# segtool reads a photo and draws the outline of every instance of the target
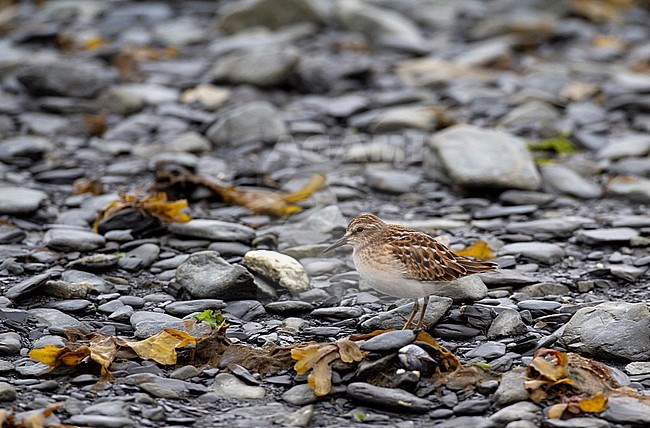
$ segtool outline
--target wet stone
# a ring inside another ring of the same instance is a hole
[[[20,187],[8,187],[0,187],[0,214],[28,214],[36,211],[43,201],[49,198],[46,193],[39,190]]]
[[[103,246],[106,241],[103,236],[89,231],[73,229],[58,229],[51,229],[45,234],[44,243],[47,247],[57,250],[66,251],[90,251],[95,250]]]
[[[376,336],[366,341],[360,346],[362,350],[377,352],[388,351],[402,348],[415,340],[415,333],[411,330],[396,330],[398,331],[387,332]]]
[[[221,299],[226,300],[246,298],[253,298],[257,296],[257,288],[250,273],[245,267],[238,265],[232,265],[220,257],[218,253],[210,251],[206,251],[193,254],[176,269],[176,281],[194,297],[202,299]]]
[[[226,307],[226,304],[222,300],[214,299],[199,299],[201,300],[180,301],[171,303],[165,306],[165,311],[170,314],[176,316],[185,316],[195,312],[201,312],[208,309],[218,310]]]
[[[496,342],[487,342],[482,344],[468,352],[465,356],[469,358],[483,358],[489,360],[497,358],[505,355],[506,350],[506,346],[504,343]]]
[[[264,388],[257,386],[252,386],[245,383],[240,380],[234,375],[226,373],[220,373],[215,378],[213,387],[217,395],[228,398],[251,399],[259,399],[264,398],[265,394]]]
[[[400,389],[385,388],[359,382],[348,384],[347,392],[348,396],[353,399],[374,406],[388,408],[398,409],[402,411],[417,412],[425,412],[431,409],[432,405],[430,401],[420,398],[412,394]]]
[[[307,302],[297,301],[279,301],[277,302],[272,302],[268,303],[264,306],[267,311],[273,313],[284,315],[291,315],[310,312],[313,310],[313,305]]]

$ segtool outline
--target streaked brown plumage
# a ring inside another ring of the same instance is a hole
[[[353,257],[355,265],[361,276],[369,282],[372,287],[386,294],[397,297],[409,297],[415,300],[414,310],[404,327],[408,327],[419,308],[418,298],[424,297],[424,307],[417,326],[422,327],[429,295],[435,295],[436,284],[446,283],[474,274],[492,271],[498,268],[497,264],[486,261],[479,261],[458,255],[429,235],[410,228],[385,223],[375,215],[366,214],[355,217],[349,222],[345,236],[330,246],[327,251],[348,243],[354,247]]]

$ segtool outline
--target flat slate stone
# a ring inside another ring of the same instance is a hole
[[[400,389],[380,387],[360,382],[355,382],[348,385],[347,392],[348,396],[353,399],[364,403],[382,408],[386,407],[402,411],[419,412],[427,412],[432,408],[433,404],[428,400],[420,398],[406,391]]]
[[[541,179],[524,140],[506,132],[480,128],[472,125],[455,125],[435,134],[429,144],[437,153],[448,174],[456,185],[471,187],[493,187],[507,189],[535,190],[541,185]]]
[[[27,214],[32,213],[37,210],[41,203],[48,198],[47,194],[43,191],[21,187],[8,186],[6,187],[0,187],[0,214]]]

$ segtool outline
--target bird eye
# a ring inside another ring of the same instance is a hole
[[[357,227],[356,229],[356,233],[360,233],[364,231],[364,228],[362,227]]]

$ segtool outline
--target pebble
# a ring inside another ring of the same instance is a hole
[[[226,304],[222,300],[214,299],[202,299],[198,300],[193,300],[173,302],[165,306],[165,311],[170,314],[176,316],[185,316],[195,312],[201,312],[208,309],[217,310],[225,308]]]
[[[578,240],[586,244],[599,245],[621,243],[629,242],[630,240],[639,236],[639,232],[636,229],[620,227],[622,228],[604,228],[593,230],[581,230],[576,232],[576,236]]]
[[[586,199],[591,199],[598,198],[602,195],[602,191],[599,185],[592,181],[580,175],[571,169],[563,165],[541,165],[540,171],[545,184],[562,193],[579,198]]]
[[[364,313],[362,309],[358,307],[352,307],[338,306],[340,307],[322,308],[314,309],[311,313],[312,316],[322,318],[330,318],[349,319],[353,319],[358,318]]]
[[[234,375],[226,373],[220,373],[215,378],[213,386],[215,392],[218,396],[230,398],[247,399],[259,399],[264,398],[265,394],[264,388],[257,386],[252,386],[245,383],[240,380]]]
[[[309,312],[311,312],[314,308],[312,304],[305,302],[288,300],[290,301],[280,301],[267,303],[264,307],[268,312],[281,314],[282,315],[291,315]]]
[[[11,215],[18,214],[27,214],[35,212],[44,201],[48,199],[48,195],[43,191],[21,187],[5,186],[0,188],[0,214],[7,214]]]
[[[360,347],[363,350],[375,352],[388,351],[402,348],[415,340],[416,334],[411,330],[399,330],[395,331],[387,332],[376,336],[363,343]]]
[[[435,150],[450,177],[456,184],[467,187],[486,186],[507,189],[536,190],[540,185],[541,179],[523,140],[506,132],[480,128],[475,126],[467,125],[456,125],[435,134],[430,143],[430,147]]]
[[[355,382],[348,385],[347,394],[351,399],[382,408],[390,408],[410,412],[425,412],[431,410],[432,404],[430,401],[420,398],[408,392],[398,389],[386,388],[372,385],[360,382]]]
[[[401,329],[405,321],[413,310],[414,303],[409,303],[380,314],[362,322],[361,327],[367,330],[377,330],[394,328]],[[442,318],[453,303],[452,299],[443,297],[430,296],[428,305],[424,320],[424,324],[430,327],[436,324]]]
[[[500,248],[498,254],[501,255],[520,255],[533,260],[550,265],[560,262],[565,257],[565,251],[558,245],[549,243],[533,242],[521,242],[504,245]]]
[[[43,243],[49,248],[62,251],[92,251],[102,247],[106,241],[103,236],[93,232],[82,230],[56,228],[50,230],[45,234]]]
[[[289,256],[274,251],[262,250],[256,250],[245,253],[242,264],[252,271],[270,279],[282,287],[296,293],[310,289],[309,279],[302,265],[296,260]]]
[[[0,401],[3,402],[12,401],[16,400],[17,396],[17,393],[13,386],[12,386],[8,383],[4,382],[0,382]]]
[[[287,134],[287,129],[284,121],[280,118],[277,108],[270,103],[265,101],[256,101],[224,112],[220,115],[220,119],[207,129],[206,135],[216,147],[220,146],[244,143],[254,141],[275,142],[283,135]]]
[[[527,379],[524,367],[505,373],[502,377],[498,388],[493,397],[495,403],[500,406],[512,403],[528,400],[528,393],[525,387],[525,382]]]
[[[496,342],[487,342],[482,344],[468,352],[465,356],[469,358],[483,358],[487,360],[491,360],[505,355],[506,351],[506,346],[504,343]]]
[[[521,335],[527,332],[527,328],[523,321],[519,312],[512,309],[503,309],[493,321],[489,328],[487,335],[488,339],[493,339],[501,337],[509,337]]]
[[[208,239],[214,241],[227,241],[250,242],[255,236],[255,230],[249,227],[235,223],[230,223],[217,220],[203,219],[193,219],[188,222],[182,223],[170,223],[169,228],[170,232],[179,235],[195,238]]]
[[[240,265],[232,265],[222,258],[214,251],[204,251],[193,254],[176,269],[176,281],[195,298],[204,299],[219,299],[224,300],[252,298],[257,297],[257,288],[253,281],[253,277],[247,269]]]

